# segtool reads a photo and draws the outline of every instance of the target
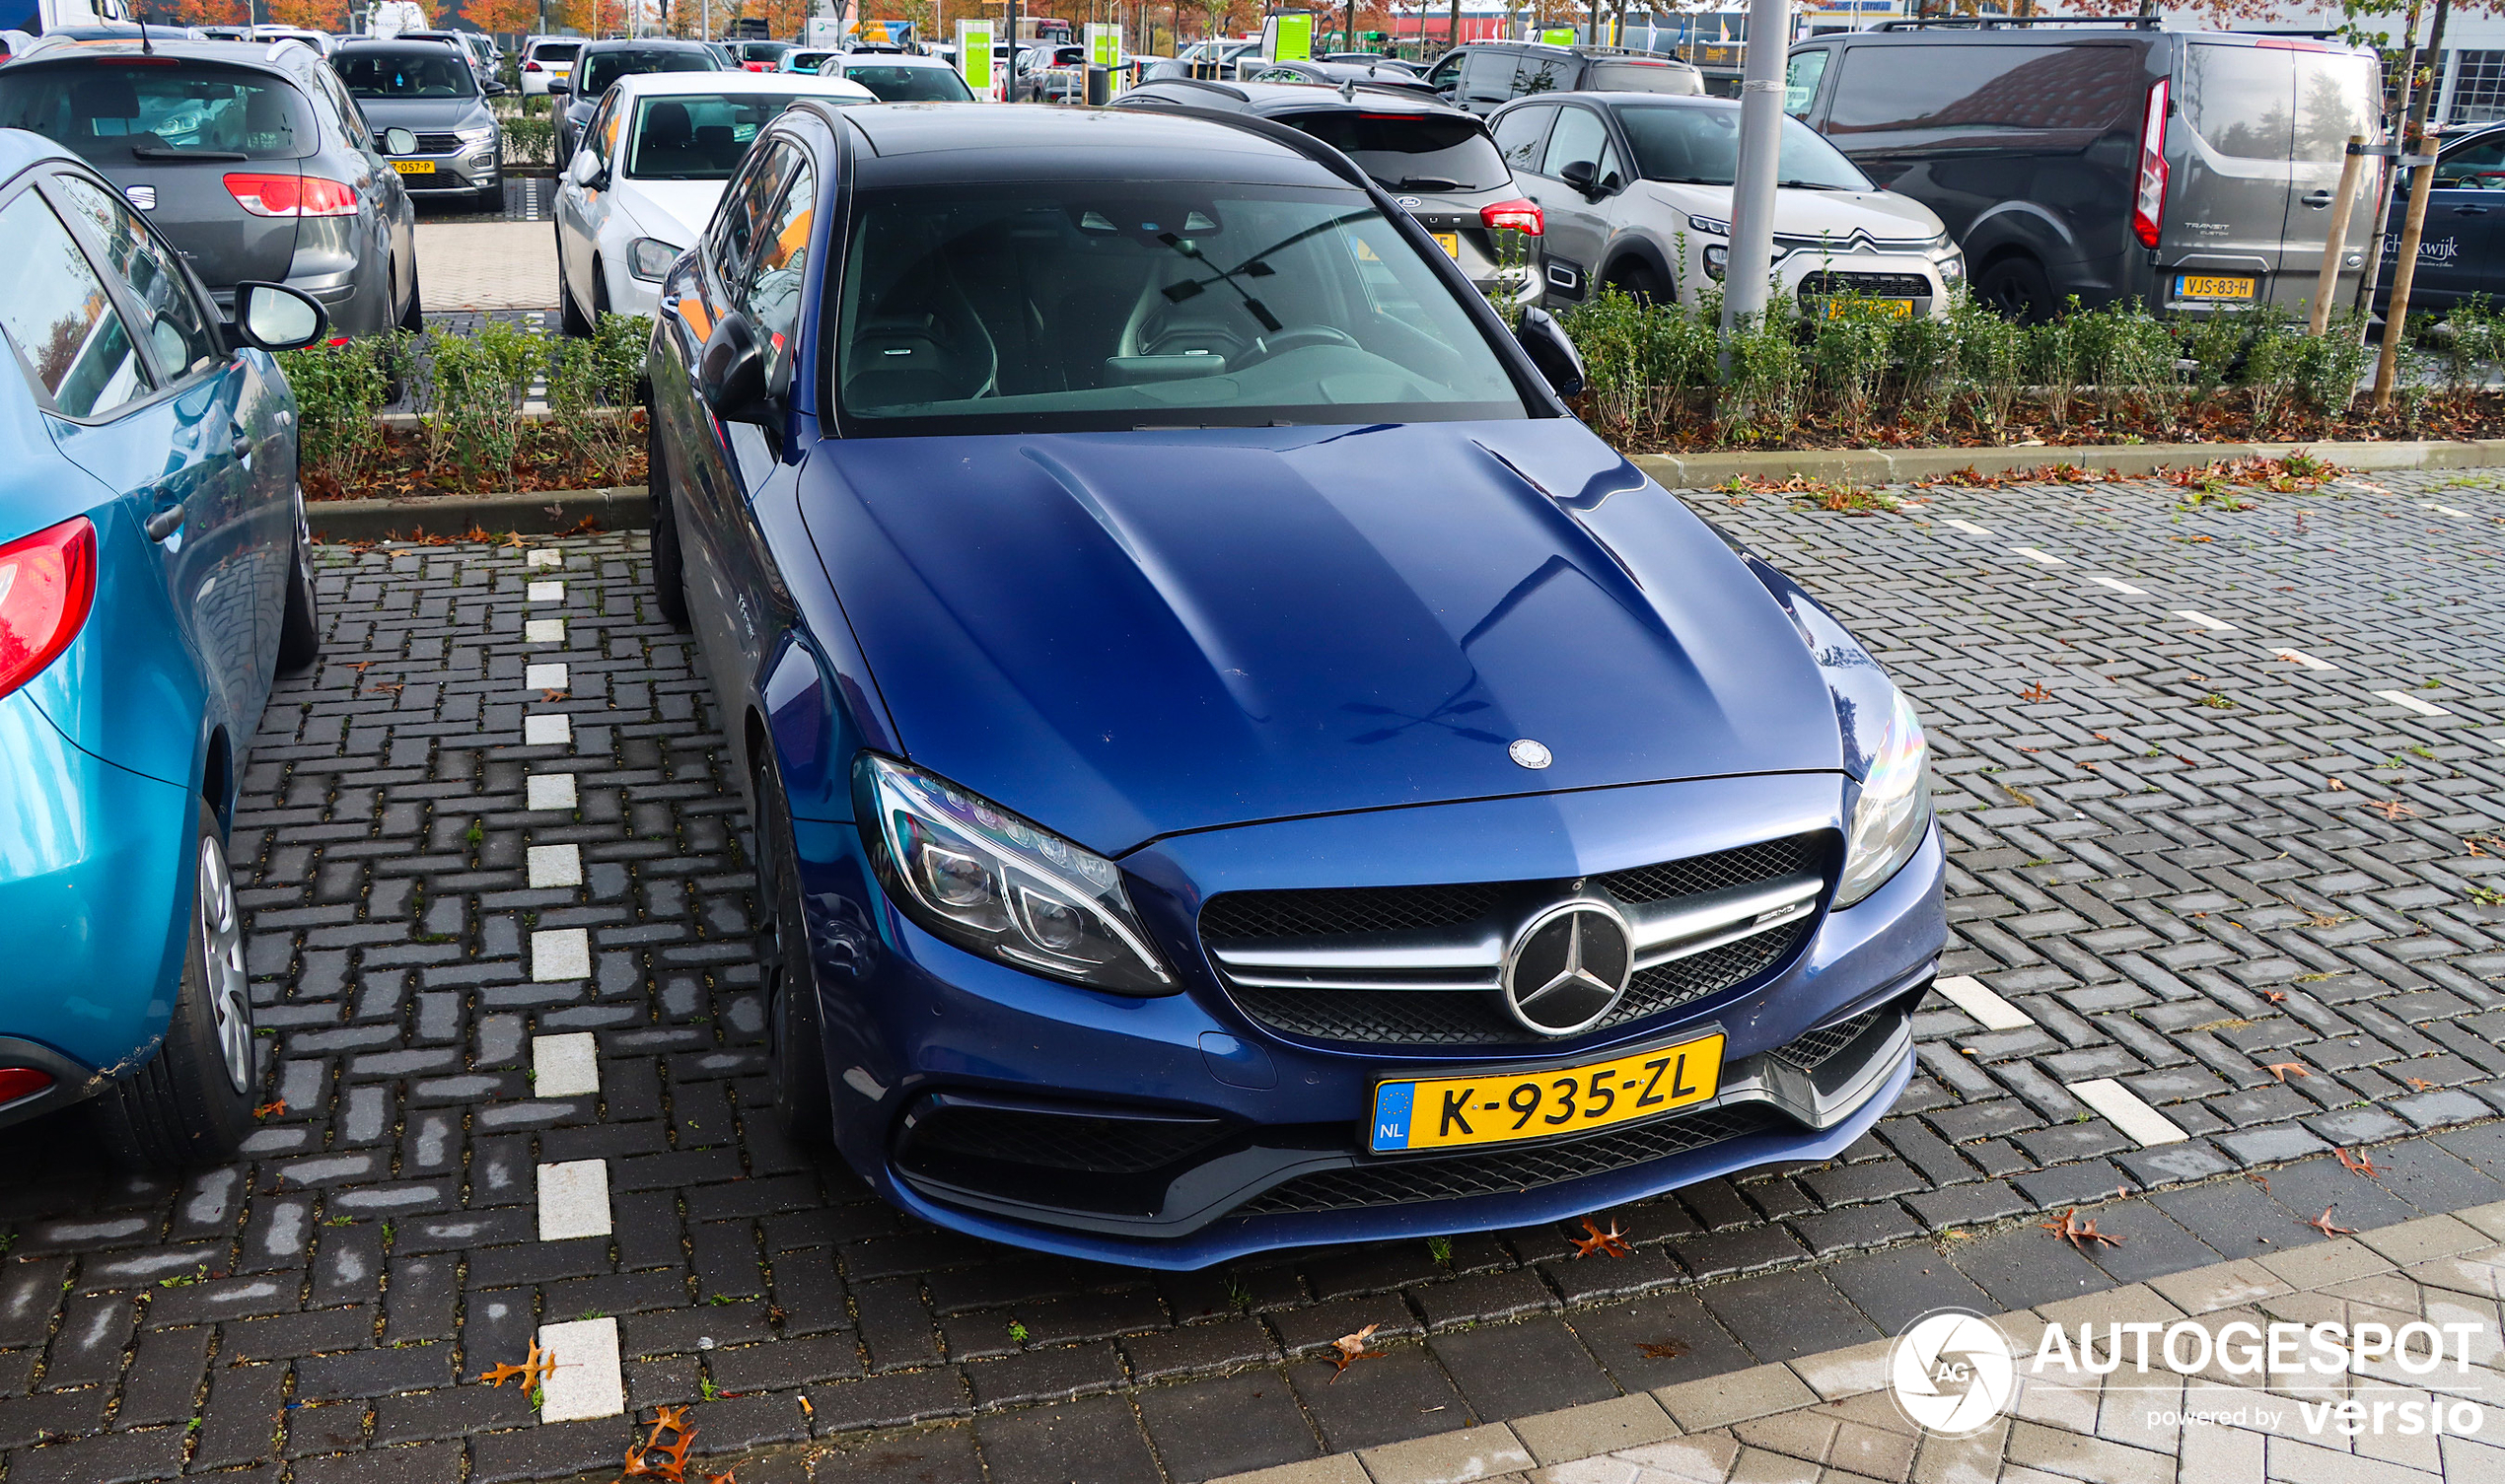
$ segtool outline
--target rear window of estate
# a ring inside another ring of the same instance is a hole
[[[94,164],[107,166],[146,162],[178,163],[187,157],[216,161],[296,159],[312,153],[317,138],[309,107],[294,88],[276,77],[241,69],[191,64],[120,65],[83,61],[55,66],[22,63],[0,71],[0,128],[26,129],[62,144]]]

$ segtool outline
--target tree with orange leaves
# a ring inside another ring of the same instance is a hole
[[[537,28],[539,8],[536,0],[464,0],[459,9],[460,17],[489,35],[527,35]]]
[[[247,0],[176,0],[167,18],[175,24],[185,26],[232,26],[248,24],[250,19]],[[163,13],[152,10],[149,19],[156,19]]]
[[[303,29],[336,32],[344,29],[347,21],[347,0],[268,0],[267,10],[272,21],[278,24]]]
[[[631,8],[626,0],[562,0],[556,11],[562,25],[586,36],[598,37],[624,33]]]

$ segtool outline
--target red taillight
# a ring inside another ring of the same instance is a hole
[[[28,1068],[0,1068],[0,1105],[4,1105],[44,1091],[54,1083],[51,1076],[39,1070]]]
[[[1482,225],[1489,230],[1510,229],[1519,231],[1531,236],[1540,236],[1543,232],[1543,217],[1540,205],[1525,197],[1483,205],[1480,209]]]
[[[2165,135],[2169,102],[2169,83],[2161,79],[2150,88],[2144,120],[2138,179],[2130,226],[2136,238],[2145,247],[2157,247],[2162,233],[2164,202],[2169,171],[2165,156]]]
[[[224,176],[225,186],[242,207],[251,214],[264,217],[330,217],[355,215],[358,207],[354,190],[347,184],[321,177],[239,173]]]
[[[526,63],[523,68],[524,72],[538,73],[544,70],[538,62],[533,60]]]
[[[92,525],[81,516],[0,547],[0,696],[12,692],[42,671],[74,639],[90,610],[95,586],[96,548]]]

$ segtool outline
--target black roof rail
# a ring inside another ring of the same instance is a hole
[[[2016,17],[2012,16],[1975,15],[1955,17],[1892,19],[1871,29],[1882,32],[1941,28],[1991,29],[2065,24],[2093,25],[2151,31],[2160,30],[2160,17],[2152,15]]]

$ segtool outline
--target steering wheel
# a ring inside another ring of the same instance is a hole
[[[1297,349],[1321,345],[1339,345],[1351,348],[1363,348],[1355,338],[1334,326],[1324,324],[1305,324],[1283,330],[1260,341],[1252,354],[1229,369],[1236,370]]]

